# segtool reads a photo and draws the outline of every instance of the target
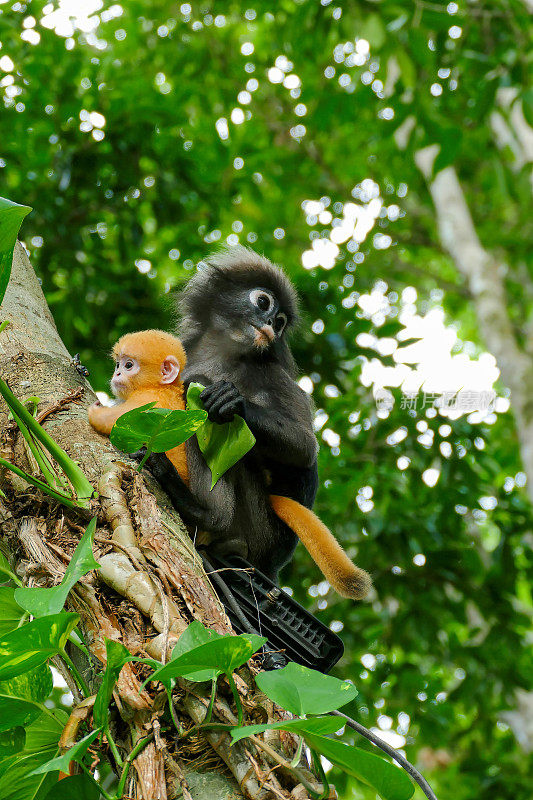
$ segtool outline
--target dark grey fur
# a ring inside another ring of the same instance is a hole
[[[216,422],[228,421],[236,413],[243,416],[258,441],[251,452],[223,476],[210,492],[211,476],[194,438],[188,442],[190,493],[176,476],[158,475],[185,520],[212,534],[215,552],[239,554],[273,578],[290,557],[298,539],[273,513],[268,502],[269,493],[287,495],[311,508],[317,488],[316,462],[317,444],[312,427],[312,413],[309,398],[295,382],[295,367],[285,333],[297,320],[297,301],[295,292],[287,276],[267,259],[243,247],[234,247],[209,259],[189,282],[182,294],[180,336],[186,349],[188,362],[184,378],[186,385],[195,380],[208,387],[201,396],[211,419]],[[267,347],[259,348],[254,344],[253,329],[274,321],[277,313],[287,316],[287,326]],[[250,289],[266,289],[277,301],[270,317],[254,307],[249,299]],[[272,484],[267,486],[266,474],[272,475]]]

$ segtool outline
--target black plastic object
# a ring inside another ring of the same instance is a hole
[[[342,656],[344,649],[342,640],[326,626],[319,621],[272,581],[245,560],[237,557],[226,560],[209,554],[204,562],[232,624],[237,633],[255,632],[268,638],[268,644],[265,648],[263,665],[265,669],[275,669],[284,666],[287,660],[327,673]]]

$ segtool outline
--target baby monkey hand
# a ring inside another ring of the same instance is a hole
[[[245,418],[245,401],[234,384],[225,380],[220,380],[205,388],[200,395],[200,398],[211,422],[221,424],[229,422],[233,420],[235,414]]]

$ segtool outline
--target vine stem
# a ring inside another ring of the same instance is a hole
[[[116,763],[119,768],[122,768],[124,764],[123,760],[120,755],[118,748],[110,731],[109,724],[108,722],[105,726],[104,732],[109,744],[112,753]]]
[[[321,786],[321,791],[317,791],[316,788],[312,787],[300,769],[292,765],[265,742],[260,739],[255,735],[250,735],[248,738],[258,747],[266,753],[278,764],[289,771],[304,787],[309,794],[317,800],[324,795],[326,788],[329,790],[329,786],[327,782]]]
[[[377,747],[385,752],[403,768],[418,785],[421,788],[428,800],[437,800],[437,797],[427,781],[417,769],[399,753],[393,748],[365,727],[342,712],[335,710],[328,713],[344,719],[347,725],[371,742]]]
[[[126,781],[131,763],[139,754],[154,738],[154,734],[151,734],[138,741],[126,758],[117,789],[116,796],[117,800],[119,800],[123,797]]]
[[[241,702],[235,682],[232,673],[226,673],[227,678],[233,695],[237,710],[238,714],[238,725],[243,727],[244,717],[243,710]]]
[[[64,649],[59,653],[73,674],[85,698],[89,697],[91,693],[85,681],[74,664],[72,660],[69,656]]]
[[[209,705],[207,709],[206,715],[204,718],[203,723],[210,723],[211,721],[214,704],[216,693],[217,686],[217,682],[216,678],[212,680],[211,695]]]

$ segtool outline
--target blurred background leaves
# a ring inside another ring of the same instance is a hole
[[[408,346],[418,317],[439,319],[433,344],[453,330],[449,353],[469,369],[487,362],[470,285],[439,242],[439,224],[428,186],[414,159],[422,147],[438,145],[432,176],[453,165],[483,247],[502,262],[507,316],[518,345],[526,350],[533,305],[531,182],[533,95],[530,83],[531,4],[517,0],[454,3],[287,0],[214,3],[76,1],[0,3],[0,195],[35,208],[21,230],[64,342],[91,369],[94,388],[104,390],[110,373],[107,355],[116,338],[130,329],[174,326],[173,292],[189,277],[196,263],[219,244],[247,243],[284,266],[299,288],[304,318],[292,345],[317,409],[321,486],[316,508],[357,562],[373,574],[376,590],[369,602],[356,605],[333,596],[302,548],[282,578],[298,598],[343,637],[347,651],[335,674],[352,679],[360,691],[351,712],[399,747],[429,775],[441,800],[529,800],[533,739],[525,711],[516,709],[517,690],[531,688],[532,545],[531,514],[519,452],[520,439],[501,384],[496,386],[502,401],[487,413],[442,414],[420,399],[410,409],[399,392],[418,361]],[[391,410],[376,404],[373,388],[389,384],[396,401]],[[341,798],[371,798],[346,777],[338,783]]]

